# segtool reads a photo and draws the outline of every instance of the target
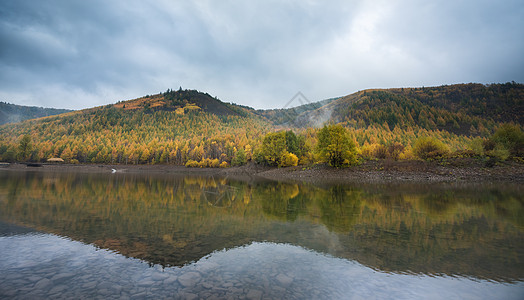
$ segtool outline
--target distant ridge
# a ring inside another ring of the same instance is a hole
[[[331,98],[325,100],[309,103],[294,107],[290,108],[272,109],[261,110],[257,110],[256,113],[266,118],[270,121],[275,125],[288,126],[296,126],[295,121],[298,118],[302,115],[325,106],[340,98]]]
[[[486,128],[491,128],[500,123],[512,123],[524,125],[524,84],[510,83],[485,85],[472,83],[468,84],[445,85],[436,87],[379,89],[363,90],[334,100],[319,107],[296,114],[289,110],[279,113],[295,117],[287,123],[291,127],[318,127],[326,122],[345,123],[352,128],[365,128],[374,124],[382,126],[387,125],[392,130],[396,127],[403,129],[415,126],[428,130],[442,130],[462,135],[476,135]],[[279,123],[278,119],[270,119],[275,123]]]
[[[47,108],[31,106],[23,106],[4,102],[0,102],[0,125],[8,123],[15,123],[30,119],[32,119],[49,116],[56,115],[73,111],[71,110],[63,109]]]

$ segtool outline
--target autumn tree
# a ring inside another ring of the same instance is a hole
[[[32,144],[31,138],[30,136],[26,134],[20,140],[18,147],[18,159],[21,161],[26,161],[30,159],[33,147]]]
[[[281,155],[279,166],[282,167],[297,166],[298,164],[298,158],[295,154],[285,151],[284,152],[282,156]]]
[[[62,152],[60,157],[63,159],[64,159],[65,162],[70,163],[73,157],[73,154],[71,150],[67,147]]]
[[[244,165],[247,163],[247,159],[245,151],[243,148],[241,148],[237,150],[231,162],[232,166],[239,166]]]
[[[6,147],[6,151],[2,154],[2,161],[10,162],[14,162],[16,159],[16,153],[14,145],[13,147]]]
[[[520,157],[524,156],[524,132],[517,125],[509,124],[504,124],[491,136],[490,141],[495,145],[494,149],[498,147],[509,151],[510,155],[516,157]]]
[[[415,143],[412,150],[414,155],[422,159],[427,160],[436,159],[444,157],[449,151],[446,145],[445,145],[437,139],[433,137],[420,137]]]
[[[294,166],[298,164],[298,157],[301,157],[306,154],[307,150],[304,136],[298,136],[292,131],[280,131],[278,132],[273,132],[266,134],[262,143],[262,146],[258,154],[257,161],[272,166]]]
[[[330,166],[339,168],[343,166],[351,165],[357,163],[356,154],[356,144],[350,139],[348,131],[346,128],[339,124],[337,125],[331,124],[329,125],[325,125],[318,133],[318,138],[317,151],[321,159],[328,162]]]
[[[260,150],[261,157],[265,163],[271,166],[279,166],[282,155],[287,151],[286,140],[286,136],[284,130],[279,132],[272,132],[267,134],[264,138],[261,151]]]

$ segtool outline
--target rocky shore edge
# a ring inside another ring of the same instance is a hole
[[[415,183],[448,182],[491,182],[524,183],[524,163],[510,161],[498,163],[492,166],[487,166],[485,162],[477,159],[466,158],[443,161],[400,161],[384,160],[366,161],[359,165],[341,169],[332,168],[325,165],[316,165],[281,168],[273,168],[252,163],[239,167],[223,168],[187,168],[183,166],[163,165],[112,165],[90,164],[1,164],[0,170],[51,172],[109,173],[156,174],[168,174],[184,176],[190,175],[197,176],[223,176],[240,178],[255,177],[281,181],[297,181],[315,183],[333,182],[338,183],[394,183],[411,182]]]

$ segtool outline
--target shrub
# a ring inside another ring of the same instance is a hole
[[[399,154],[398,160],[413,160],[415,158],[414,156],[411,148],[406,148],[403,152]]]
[[[458,150],[450,154],[450,157],[453,158],[468,158],[477,157],[479,156],[475,151],[468,149],[464,150]]]
[[[361,154],[360,152],[361,157],[365,159],[370,160],[374,158],[375,148],[376,150],[379,146],[379,144],[369,144],[365,143],[361,148]]]
[[[203,158],[199,163],[199,167],[209,167],[210,165],[210,161],[212,161],[208,158],[203,159],[205,158]]]
[[[486,155],[490,157],[494,158],[498,161],[504,161],[508,159],[511,155],[510,151],[507,149],[503,147],[497,146],[499,147],[496,147],[492,150],[486,152]]]
[[[485,149],[488,150],[494,150],[498,148],[497,152],[505,148],[510,155],[516,157],[520,157],[524,156],[524,134],[522,130],[516,125],[508,124],[503,124],[493,135],[490,139],[491,144],[495,144],[493,149]]]
[[[469,149],[476,155],[479,156],[483,156],[485,147],[484,146],[485,140],[481,138],[474,138],[469,145]]]
[[[298,157],[294,154],[286,151],[282,156],[280,160],[280,167],[297,166],[298,164]]]
[[[397,160],[399,159],[400,155],[404,152],[405,148],[401,143],[395,142],[393,143],[391,143],[387,148],[387,156],[392,159]]]
[[[220,163],[219,167],[221,168],[225,168],[229,167],[228,163],[226,161],[222,161],[224,162]]]
[[[384,145],[380,144],[374,150],[373,156],[378,159],[385,159],[387,156],[387,149]]]
[[[418,157],[425,160],[437,159],[445,157],[449,151],[446,145],[441,142],[435,138],[431,137],[423,137],[418,139],[415,143],[413,147],[413,154]]]
[[[190,167],[195,168],[200,166],[200,164],[196,161],[192,160],[188,160],[186,164],[185,165],[186,167]]]
[[[362,147],[362,151],[361,156],[366,159],[387,159],[385,158],[391,159],[398,160],[401,155],[405,149],[404,145],[398,142],[393,142],[386,145],[380,144],[376,144],[366,145]]]
[[[492,139],[487,139],[482,142],[482,146],[484,151],[482,152],[493,150],[495,148],[496,144]]]
[[[213,159],[212,161],[211,159],[210,167],[214,168],[218,168],[220,164],[220,161],[217,159]]]
[[[298,163],[302,165],[306,164],[310,164],[314,162],[314,157],[312,153],[308,152],[306,152],[306,153],[299,157],[299,161]]]

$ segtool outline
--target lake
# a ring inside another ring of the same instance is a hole
[[[253,178],[198,177],[169,175],[51,173],[0,170],[0,298],[35,299],[61,298],[138,299],[148,298],[209,299],[524,299],[524,204],[523,189],[517,185],[495,183],[473,184],[398,184],[320,185],[277,182]]]

